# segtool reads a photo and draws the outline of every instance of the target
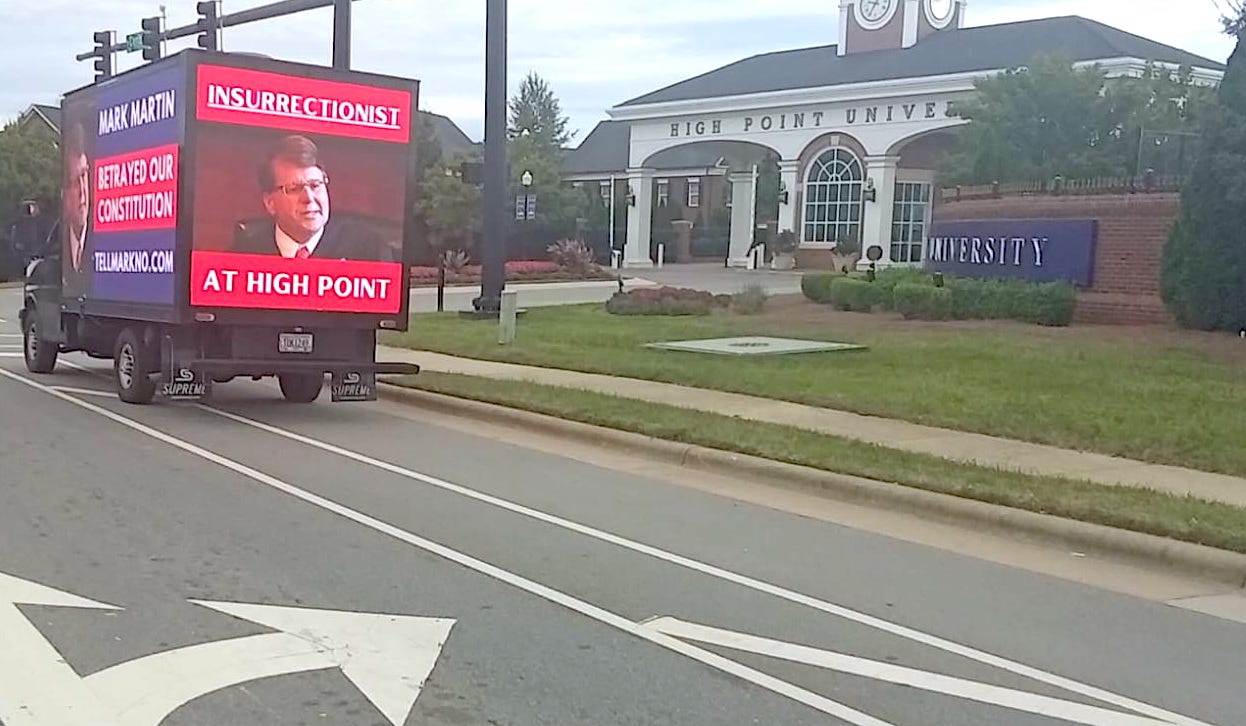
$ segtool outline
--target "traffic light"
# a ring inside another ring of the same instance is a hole
[[[216,0],[207,0],[197,3],[196,8],[200,17],[198,24],[200,31],[197,41],[199,47],[206,50],[213,51],[218,50],[218,32],[219,22],[217,4]]]
[[[159,60],[161,56],[161,20],[159,16],[141,19],[142,35],[142,55],[144,60],[149,61]]]
[[[113,31],[99,31],[92,34],[95,45],[94,53],[95,57],[94,65],[96,73],[95,82],[103,81],[113,76],[113,54],[112,49]]]

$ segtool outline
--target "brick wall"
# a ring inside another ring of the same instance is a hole
[[[1180,196],[1175,193],[1154,193],[1090,196],[1053,196],[1041,195],[944,202],[936,205],[933,215],[936,221],[991,219],[1098,219],[1099,223],[1093,287],[1079,292],[1075,320],[1079,322],[1115,324],[1153,324],[1171,322],[1160,298],[1159,279],[1163,248],[1172,224],[1178,213]]]

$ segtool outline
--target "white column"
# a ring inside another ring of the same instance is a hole
[[[844,56],[847,52],[847,40],[850,14],[853,9],[852,4],[852,0],[840,0],[838,37],[837,52],[837,56]]]
[[[904,21],[902,43],[902,48],[909,48],[914,46],[918,42],[919,22],[919,15],[922,11],[919,0],[905,0]]]
[[[779,169],[782,188],[786,190],[788,195],[788,200],[786,204],[781,203],[779,209],[778,224],[779,232],[788,231],[795,231],[797,218],[797,208],[798,174],[799,160],[784,160],[779,162]]]
[[[899,157],[895,156],[865,156],[867,184],[872,178],[876,195],[876,202],[865,202],[861,254],[861,266],[868,265],[867,251],[872,244],[881,246],[883,254],[879,261],[880,267],[891,263],[891,234],[894,208],[896,173]]]
[[[731,186],[731,194],[732,204],[730,224],[729,249],[727,263],[729,267],[748,267],[748,251],[753,238],[754,182],[754,175],[751,170],[747,172],[735,172],[727,175]]]
[[[623,262],[624,268],[648,268],[654,266],[650,256],[652,213],[653,179],[654,173],[652,169],[633,168],[628,170],[628,180],[629,194],[634,195],[634,202],[629,204],[627,211],[627,237]]]

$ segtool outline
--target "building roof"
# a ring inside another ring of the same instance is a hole
[[[630,127],[628,123],[607,120],[599,123],[577,148],[567,153],[564,160],[564,173],[570,175],[615,172],[625,169],[629,157]]]
[[[19,120],[22,123],[26,123],[35,118],[39,118],[45,123],[55,132],[59,133],[61,118],[61,112],[59,107],[40,104],[33,104],[21,116]]]
[[[452,157],[458,151],[471,149],[475,144],[451,119],[445,116],[425,111],[420,111],[422,121],[431,123],[434,135],[441,147],[443,153],[447,158]]]
[[[911,48],[850,53],[839,57],[835,45],[776,52],[754,56],[621,103],[621,107],[900,79],[999,70],[1025,65],[1041,53],[1057,54],[1076,62],[1129,58],[1189,66],[1223,72],[1224,64],[1079,16],[1057,17],[944,31],[928,35]]]

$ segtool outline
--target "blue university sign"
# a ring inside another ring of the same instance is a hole
[[[969,277],[1015,278],[1038,282],[1063,281],[1089,287],[1093,281],[1094,259],[1098,228],[1097,220],[980,220],[935,222],[925,243],[925,269]]]

